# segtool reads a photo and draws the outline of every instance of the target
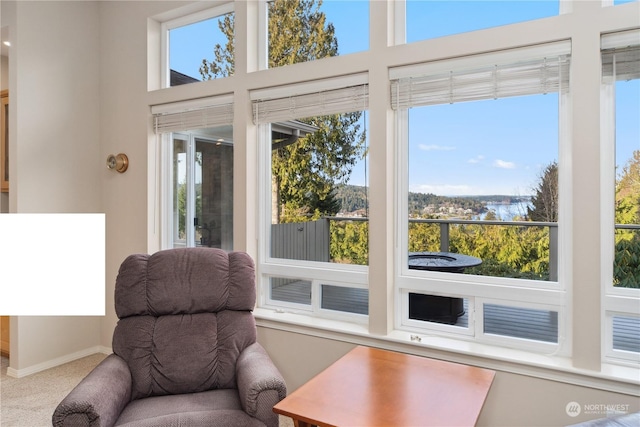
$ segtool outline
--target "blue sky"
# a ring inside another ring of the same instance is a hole
[[[528,195],[540,170],[558,157],[558,95],[552,94],[440,105],[411,109],[409,117],[409,159],[410,191],[443,195],[468,195],[497,194]]]
[[[431,192],[441,195],[463,195],[496,194],[529,195],[545,165],[558,160],[558,103],[556,94],[512,98],[418,108],[410,111],[409,158],[409,179],[410,191]],[[410,42],[557,15],[559,1],[437,1],[409,0],[407,6],[407,42]],[[340,55],[368,50],[369,21],[368,17],[368,2],[360,0],[325,0],[321,8],[335,27]],[[179,29],[171,32],[172,45],[182,46],[170,53],[172,68],[200,79],[198,68],[204,55],[211,59],[214,44],[226,42],[217,29],[217,19],[196,25],[193,29],[197,35]],[[618,83],[617,96],[617,163],[621,169],[634,150],[640,149],[640,83],[636,81]],[[365,185],[365,167],[361,162],[353,172],[350,183],[357,185]]]
[[[435,193],[441,195],[472,195],[489,194],[530,195],[545,165],[558,160],[558,98],[556,94],[542,95],[417,108],[410,111],[409,156],[409,181],[410,191]],[[407,4],[407,43],[557,15],[559,11],[559,1],[435,1],[409,0]],[[368,50],[368,20],[354,18],[368,15],[368,1],[325,0],[322,7],[335,28],[341,54]],[[640,82],[619,82],[617,90],[617,163],[620,169],[632,155],[633,150],[640,150]],[[360,164],[352,176],[351,184],[361,185],[365,184],[364,169]]]

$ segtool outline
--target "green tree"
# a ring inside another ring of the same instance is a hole
[[[364,155],[365,136],[359,125],[360,113],[315,117],[304,121],[318,128],[316,132],[299,139],[295,143],[277,149],[272,152],[272,175],[278,190],[279,201],[278,206],[281,210],[278,215],[281,220],[289,216],[288,207],[293,206],[296,210],[305,209],[311,218],[316,212],[322,215],[335,215],[340,209],[340,204],[336,197],[337,187],[346,183],[357,160]]]
[[[614,270],[613,285],[619,287],[640,288],[640,233],[636,232],[627,239],[620,239],[616,244],[615,251]]]
[[[277,200],[277,222],[306,220],[322,215],[334,215],[341,209],[335,191],[339,185],[346,183],[356,162],[365,156],[365,134],[359,123],[361,116],[360,112],[309,118],[300,120],[315,127],[319,130],[290,144],[279,147],[272,152],[272,174],[274,181],[274,194]],[[276,0],[269,3],[268,40],[269,53],[268,57],[269,69],[338,55],[338,45],[333,24],[327,22],[326,15],[320,9],[322,0]],[[228,76],[234,72],[233,40],[234,20],[233,15],[228,15],[219,21],[219,27],[228,40],[224,46],[217,44],[214,48],[214,61],[203,60],[200,71],[204,79]]]
[[[323,0],[277,0],[269,2],[268,41],[269,54],[268,61],[269,69],[308,61],[338,55],[338,45],[333,24],[326,21],[326,16],[320,9]],[[203,58],[200,73],[205,80],[232,75],[234,71],[234,14],[224,15],[219,22],[220,31],[227,37],[227,43],[223,46],[217,43],[214,47],[214,61],[209,61]]]
[[[631,158],[623,168],[616,182],[616,195],[615,220],[617,224],[640,224],[640,150],[636,150]],[[640,230],[619,230],[616,232],[615,243],[614,274],[613,281],[614,286],[636,288],[640,288]]]
[[[178,219],[178,239],[186,239],[186,223],[185,225],[187,206],[187,186],[185,182],[178,184],[176,199],[177,199]],[[195,187],[195,212],[202,212],[202,185],[198,183]]]
[[[330,238],[330,255],[332,260],[336,262],[348,264],[368,265],[368,237],[369,233],[368,222],[364,221],[331,221]]]
[[[234,74],[235,63],[234,58],[235,53],[234,48],[234,14],[227,14],[219,20],[218,25],[222,33],[226,36],[227,41],[223,47],[219,43],[214,46],[214,61],[209,61],[203,58],[199,71],[204,80],[210,80],[219,77],[227,77]]]
[[[178,184],[177,198],[178,214],[178,239],[186,239],[186,229],[185,225],[186,209],[186,183],[181,183],[183,184]]]
[[[495,210],[489,210],[486,214],[484,218],[485,221],[495,221],[499,219],[496,214]]]
[[[345,212],[352,212],[360,210],[366,211],[368,198],[368,190],[365,186],[343,185],[337,189],[336,196],[340,201],[341,209]]]
[[[636,150],[631,158],[623,168],[616,183],[616,223],[623,224],[640,224],[640,150]]]
[[[430,252],[428,251],[436,252],[440,250],[440,240],[439,225],[426,223],[410,222],[408,227],[409,243],[409,252]]]
[[[538,184],[534,189],[535,193],[532,197],[531,202],[533,206],[527,208],[529,218],[533,221],[554,222],[558,222],[558,163],[554,161],[545,167],[540,176]]]

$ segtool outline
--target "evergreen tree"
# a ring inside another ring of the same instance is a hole
[[[619,224],[640,224],[640,150],[635,150],[631,158],[623,168],[616,183],[616,200],[615,221]],[[614,276],[613,280],[614,286],[636,288],[640,288],[640,232],[636,230],[617,230],[616,235],[616,240],[614,266]]]
[[[340,210],[339,201],[335,199],[336,186],[346,183],[356,162],[365,155],[365,135],[359,124],[361,112],[310,118],[300,120],[318,128],[317,132],[298,139],[295,143],[275,149],[272,154],[272,175],[275,181],[275,194],[278,199],[278,219],[283,220],[305,216],[313,218],[322,215],[333,215]],[[325,14],[320,10],[321,0],[276,0],[269,3],[269,58],[269,69],[338,55],[338,45],[333,24],[327,22]],[[218,21],[220,28],[229,41],[223,47],[219,44],[214,47],[214,61],[204,59],[200,71],[204,79],[233,75],[234,67],[233,46],[234,20],[231,14]]]
[[[640,150],[636,150],[622,170],[616,184],[616,223],[625,224],[640,224]]]
[[[558,163],[554,161],[545,167],[539,179],[534,195],[531,199],[532,207],[527,208],[528,217],[533,221],[552,222],[558,222]]]
[[[219,77],[227,77],[234,74],[234,68],[235,64],[234,57],[234,24],[235,22],[233,14],[227,14],[219,21],[218,25],[220,30],[227,38],[227,43],[223,46],[217,43],[214,47],[214,61],[209,61],[203,58],[199,71],[204,80],[210,80]]]
[[[499,219],[496,214],[495,210],[491,209],[486,214],[484,218],[485,221],[495,221]]]

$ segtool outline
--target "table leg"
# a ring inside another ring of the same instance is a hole
[[[293,422],[295,427],[311,427],[314,425],[307,423],[307,422],[294,419]]]

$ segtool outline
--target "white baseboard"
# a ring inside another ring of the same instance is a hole
[[[95,346],[80,351],[69,354],[50,360],[22,369],[16,369],[9,367],[7,369],[7,376],[14,378],[20,378],[40,372],[87,356],[99,353],[106,354],[111,354],[111,348],[104,346]]]

